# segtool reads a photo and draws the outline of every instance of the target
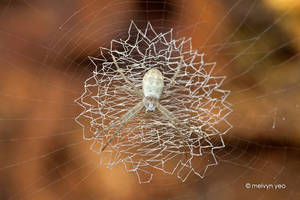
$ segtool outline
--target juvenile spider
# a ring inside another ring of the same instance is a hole
[[[184,127],[190,131],[195,132],[195,131],[175,117],[171,112],[159,103],[159,101],[162,97],[164,98],[169,96],[173,92],[166,92],[174,83],[179,73],[183,63],[183,58],[182,56],[180,62],[178,65],[175,72],[168,85],[164,86],[164,77],[161,72],[157,68],[153,68],[147,71],[144,76],[142,82],[142,91],[138,88],[130,81],[127,78],[119,67],[117,62],[114,56],[112,55],[113,62],[116,67],[118,72],[124,80],[126,84],[132,88],[125,87],[121,87],[130,92],[134,92],[137,97],[141,99],[139,103],[133,107],[122,116],[116,121],[111,124],[106,128],[99,133],[98,131],[97,135],[102,133],[108,131],[118,125],[119,125],[118,129],[114,132],[104,146],[102,147],[101,152],[111,143],[114,138],[122,129],[128,122],[137,116],[144,106],[147,113],[153,113],[156,109],[161,112],[164,117],[172,124],[178,133],[181,139],[181,142],[184,143],[185,139],[184,135],[178,127],[178,125]]]

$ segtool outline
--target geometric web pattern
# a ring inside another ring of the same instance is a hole
[[[124,40],[112,40],[109,48],[100,48],[100,56],[89,58],[95,67],[93,75],[84,82],[84,93],[75,101],[84,109],[75,120],[83,129],[83,139],[91,142],[91,149],[101,156],[101,164],[111,168],[121,163],[129,173],[136,173],[139,183],[146,183],[150,182],[156,170],[169,174],[176,174],[178,178],[184,181],[193,173],[200,177],[204,177],[207,167],[218,164],[213,150],[226,147],[221,136],[228,132],[231,126],[225,118],[232,112],[231,106],[226,100],[231,91],[220,89],[225,77],[211,75],[216,63],[205,63],[204,54],[192,49],[191,39],[173,39],[172,30],[164,33],[156,33],[151,24],[147,24],[145,30],[140,30],[132,20],[128,32],[128,37]],[[100,151],[119,126],[107,130],[111,124],[116,122],[129,110],[142,101],[133,92],[124,89],[126,83],[118,71],[111,56],[114,56],[119,66],[128,80],[132,82],[137,88],[141,89],[143,76],[149,69],[156,68],[163,73],[164,85],[168,85],[177,69],[178,65],[183,57],[182,66],[174,84],[163,93],[171,94],[164,98],[164,94],[160,100],[160,104],[166,108],[186,126],[175,126],[159,112],[155,111],[151,115],[143,108],[134,119],[125,124],[104,151]],[[184,144],[178,132],[178,128],[184,136]]]

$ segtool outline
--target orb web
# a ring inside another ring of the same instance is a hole
[[[191,38],[173,38],[172,29],[164,33],[157,33],[149,22],[143,31],[132,21],[129,27],[127,39],[111,40],[110,48],[100,48],[100,53],[98,57],[90,57],[90,61],[94,64],[95,68],[92,75],[84,82],[84,93],[75,101],[84,109],[75,120],[83,127],[83,139],[91,142],[91,150],[100,154],[100,163],[110,168],[122,164],[128,172],[137,174],[139,183],[146,183],[150,182],[156,170],[169,174],[174,174],[184,182],[192,173],[203,178],[208,167],[218,164],[213,151],[226,147],[221,136],[230,130],[231,126],[226,117],[232,112],[231,105],[225,100],[231,91],[220,88],[226,76],[214,76],[213,71],[216,63],[205,62],[205,54],[193,50]],[[168,85],[179,66],[182,56],[183,60],[179,73],[171,87],[164,90],[160,103],[172,113],[184,126],[174,125],[160,113],[156,112],[150,115],[146,113],[144,109],[133,119],[124,125],[120,131],[103,151],[101,150],[111,137],[120,127],[120,123],[108,130],[108,127],[119,120],[129,110],[142,101],[126,83],[118,71],[112,58],[113,55],[124,74],[137,88],[141,89],[143,76],[150,68],[158,68],[164,76],[164,86]],[[178,133],[178,129],[184,134],[184,142]]]

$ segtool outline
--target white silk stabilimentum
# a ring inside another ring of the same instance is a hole
[[[110,168],[122,163],[126,170],[137,175],[139,183],[149,183],[158,169],[168,174],[175,174],[184,182],[192,173],[200,177],[204,177],[207,168],[217,164],[214,150],[226,147],[221,136],[229,131],[231,126],[225,118],[232,112],[231,105],[225,100],[231,91],[220,89],[225,77],[211,75],[216,63],[205,63],[203,54],[192,49],[191,39],[173,39],[172,30],[165,33],[156,33],[150,22],[143,32],[132,21],[128,31],[128,37],[124,40],[112,40],[110,48],[101,48],[99,57],[90,57],[91,62],[96,66],[92,76],[85,81],[83,94],[75,101],[84,109],[75,120],[83,127],[83,139],[93,142],[90,149],[100,154],[102,164]]]

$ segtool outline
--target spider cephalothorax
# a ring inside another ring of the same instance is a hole
[[[151,113],[149,112],[154,112],[156,108],[157,104],[159,100],[159,99],[152,97],[144,97],[143,100],[144,105],[146,110],[146,112]]]

